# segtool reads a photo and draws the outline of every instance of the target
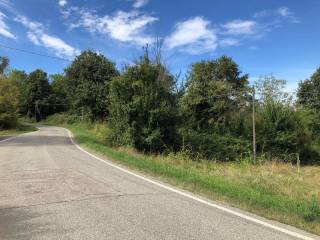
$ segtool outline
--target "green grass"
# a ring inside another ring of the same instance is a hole
[[[13,136],[29,132],[36,131],[37,129],[33,126],[26,124],[18,124],[18,126],[17,127],[12,129],[0,130],[0,137]]]
[[[126,148],[116,149],[107,146],[104,139],[107,131],[103,124],[70,124],[64,126],[70,129],[73,133],[77,142],[81,145],[120,164],[150,175],[155,176],[171,184],[193,192],[211,199],[229,204],[230,206],[238,207],[256,214],[304,229],[313,233],[320,234],[320,203],[319,198],[320,188],[319,173],[320,167],[316,166],[310,167],[304,167],[298,172],[296,168],[289,164],[272,162],[254,166],[246,162],[230,163],[222,163],[202,160],[198,161],[193,161],[189,158],[187,153],[170,154],[166,156],[147,156]]]

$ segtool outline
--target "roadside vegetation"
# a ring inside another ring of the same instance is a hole
[[[57,114],[48,118],[44,123],[66,127],[72,131],[77,143],[88,149],[106,157],[122,165],[159,178],[166,182],[211,199],[244,209],[256,214],[304,229],[320,235],[320,206],[319,201],[320,183],[319,166],[303,166],[299,168],[289,163],[273,160],[261,159],[259,164],[253,165],[250,158],[245,158],[235,161],[223,162],[191,157],[189,150],[182,150],[178,152],[158,155],[152,154],[143,154],[132,148],[126,147],[110,147],[106,138],[110,130],[102,123],[81,122],[79,117],[61,114]]]
[[[122,164],[162,178],[171,183],[213,199],[227,202],[235,206],[320,234],[320,188],[318,176],[320,159],[320,67],[310,78],[300,83],[297,95],[285,92],[286,82],[271,75],[261,77],[253,86],[249,85],[249,76],[241,72],[240,67],[232,58],[225,56],[215,59],[197,62],[192,65],[185,79],[181,79],[170,72],[161,58],[161,51],[157,47],[153,53],[146,47],[142,56],[133,64],[125,66],[120,72],[115,64],[104,56],[93,51],[84,51],[65,69],[64,74],[47,75],[44,71],[38,69],[28,74],[22,71],[3,68],[0,84],[11,91],[0,91],[0,128],[7,128],[21,116],[35,120],[68,127],[73,131],[79,143]],[[257,157],[253,158],[253,112],[255,113],[256,147]],[[2,59],[2,63],[9,63]],[[15,107],[6,107],[10,104]]]

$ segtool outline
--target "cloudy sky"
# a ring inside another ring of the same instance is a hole
[[[171,71],[175,73],[186,72],[192,63],[204,59],[213,59],[222,55],[228,55],[234,58],[239,64],[244,73],[249,73],[252,81],[262,75],[273,73],[278,78],[286,79],[289,84],[289,89],[294,89],[298,81],[307,78],[320,64],[320,35],[319,22],[320,0],[296,0],[173,0],[77,0],[0,0],[0,55],[5,55],[10,57],[12,67],[25,70],[28,72],[40,67],[49,73],[61,72],[70,62],[59,59],[48,58],[17,51],[12,49],[20,49],[50,56],[71,60],[82,51],[89,48],[101,52],[116,62],[120,69],[123,64],[132,62],[141,54],[141,50],[144,45],[153,43],[158,39],[163,40],[163,55]]]

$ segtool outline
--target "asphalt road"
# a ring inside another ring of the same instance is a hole
[[[84,152],[72,143],[65,129],[54,127],[41,127],[40,131],[27,134],[0,143],[0,239],[19,239],[23,240],[32,239],[132,239],[276,239],[319,239],[319,238],[289,226],[267,220],[236,209],[222,207],[218,210],[216,203],[206,200],[202,200],[191,194],[178,190],[167,185],[157,184],[143,177],[138,177],[115,167]]]

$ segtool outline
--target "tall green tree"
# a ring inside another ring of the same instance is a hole
[[[5,72],[9,66],[9,59],[8,57],[4,57],[0,56],[0,75],[4,75],[5,73]]]
[[[16,125],[18,116],[19,104],[19,90],[17,86],[11,81],[2,76],[1,78],[0,76],[0,129],[4,129],[13,127]]]
[[[297,95],[298,99],[297,101],[301,106],[316,110],[316,111],[320,111],[320,68],[318,68],[315,73],[311,76],[311,78],[306,80],[299,83],[299,86]]]
[[[67,87],[68,89],[67,82],[67,78],[62,74],[52,74],[51,76],[50,74],[51,85],[54,92],[55,93],[63,97],[67,97]]]
[[[85,109],[92,119],[102,119],[108,115],[108,104],[109,84],[112,78],[119,75],[114,63],[101,54],[91,51],[85,51],[80,55],[79,55],[69,67],[65,70],[66,76],[67,91],[74,109],[78,113]]]
[[[147,51],[145,56],[135,65],[126,68],[123,74],[112,81],[110,92],[110,117],[109,122],[112,132],[109,138],[115,145],[130,145],[141,151],[154,152],[160,152],[174,147],[177,139],[176,131],[177,119],[177,99],[174,90],[175,81],[173,76],[167,71],[163,64],[151,61]]]
[[[26,88],[26,99],[27,115],[38,120],[44,118],[49,114],[47,109],[51,107],[52,103],[47,101],[49,97],[52,93],[52,89],[49,83],[47,75],[48,74],[43,71],[39,69],[30,73],[27,79]]]
[[[229,57],[224,56],[216,60],[204,61],[193,64],[187,84],[186,90],[181,102],[181,109],[187,120],[190,128],[197,131],[204,131],[215,128],[223,131],[232,125],[231,122],[234,115],[235,111],[239,113],[246,105],[248,92],[248,75],[242,75],[238,65]]]
[[[277,79],[274,75],[270,74],[259,78],[255,83],[256,96],[257,96],[259,100],[263,103],[272,100],[277,101],[275,102],[290,103],[292,100],[292,96],[291,98],[290,94],[285,91],[286,85],[287,84],[286,80],[281,79]]]
[[[27,84],[27,79],[28,75],[26,72],[14,69],[13,68],[7,75],[8,80],[10,81],[18,87],[20,93],[19,102],[19,112],[23,114],[26,114],[27,112],[26,100],[27,96],[26,88]]]

